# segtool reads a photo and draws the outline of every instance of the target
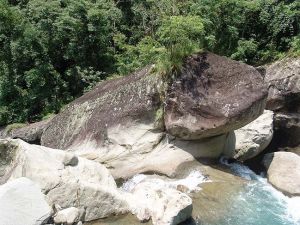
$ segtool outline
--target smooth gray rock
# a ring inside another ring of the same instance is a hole
[[[133,176],[138,173],[153,172],[169,176],[173,176],[176,170],[181,164],[195,160],[197,158],[202,158],[217,159],[225,150],[234,151],[234,143],[230,134],[225,134],[200,140],[190,141],[185,141],[169,136],[164,137],[161,133],[155,134],[147,134],[138,139],[137,135],[136,141],[132,148],[127,149],[130,145],[122,145],[123,140],[127,142],[127,143],[135,138],[134,134],[129,137],[132,132],[128,132],[128,134],[122,137],[122,133],[119,134],[120,138],[109,148],[99,148],[98,151],[89,151],[85,149],[82,151],[77,151],[77,154],[82,157],[102,163],[106,165],[115,179],[121,178],[126,179]]]
[[[130,191],[132,194],[128,199],[131,208],[131,212],[137,216],[140,221],[146,221],[151,219],[153,225],[177,225],[191,217],[193,208],[192,203],[192,199],[186,194],[180,191],[176,190],[176,181],[173,181],[174,188],[170,183],[161,179],[148,179],[146,176],[145,179],[135,185]]]
[[[63,224],[72,225],[76,222],[79,222],[80,217],[80,213],[79,209],[78,209],[74,207],[69,207],[71,208],[64,209],[60,211],[57,212],[54,216],[54,222],[57,224]]]
[[[235,147],[231,152],[226,149],[225,155],[230,156],[228,157],[234,158],[240,161],[244,161],[253,158],[267,148],[267,147],[271,142],[273,135],[273,112],[265,109],[264,113],[255,120],[254,121],[239,129],[234,131],[235,139]]]
[[[300,156],[294,153],[288,152],[274,152],[276,153],[267,154],[264,158],[263,163],[267,169],[267,173],[268,181],[276,188],[281,191],[285,194],[289,196],[300,196]]]
[[[40,225],[44,223],[51,215],[51,208],[47,203],[45,199],[45,195],[42,193],[40,188],[35,183],[30,180],[26,178],[22,177],[12,181],[0,186],[0,225]]]
[[[4,181],[9,180],[13,180],[22,177],[26,177],[39,184],[42,190],[46,195],[50,204],[53,205],[57,204],[63,208],[75,207],[79,209],[81,213],[80,217],[83,215],[84,222],[106,217],[113,214],[120,214],[128,211],[126,199],[118,192],[116,184],[113,178],[107,169],[102,165],[93,161],[78,157],[78,164],[71,166],[67,166],[63,163],[67,155],[73,156],[73,153],[44,147],[36,145],[31,145],[18,139],[10,139],[6,140],[0,140],[1,154],[8,156],[2,160],[2,163],[0,180]]]

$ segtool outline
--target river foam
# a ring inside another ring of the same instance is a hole
[[[182,179],[167,179],[162,177],[156,176],[156,177],[144,175],[145,174],[138,174],[133,177],[124,183],[121,188],[123,191],[130,192],[140,183],[143,182],[151,182],[153,186],[155,189],[172,188],[176,189],[179,185],[184,186],[187,190],[187,192],[191,192],[200,191],[201,189],[199,186],[200,184],[205,182],[209,182],[209,179],[205,176],[199,171],[198,170],[194,170],[190,172],[188,176]]]
[[[239,194],[239,198],[240,203],[246,210],[251,211],[251,209],[254,217],[256,213],[257,214],[263,216],[268,213],[273,216],[274,222],[270,221],[266,223],[260,223],[263,224],[269,224],[296,225],[300,225],[300,197],[290,197],[286,196],[269,184],[266,178],[258,175],[254,173],[251,169],[244,165],[236,162],[230,164],[224,157],[220,161],[222,164],[228,166],[233,173],[243,178],[253,182],[249,182],[245,190]],[[260,214],[259,211],[263,212]],[[255,209],[256,210],[255,214],[254,214]]]

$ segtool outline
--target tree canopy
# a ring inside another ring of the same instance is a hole
[[[115,75],[125,75],[148,64],[155,63],[159,72],[168,73],[180,68],[183,58],[192,53],[204,49],[254,65],[258,65],[269,62],[288,55],[300,55],[300,2],[296,0],[174,0],[136,0],[132,1],[92,0],[0,0],[0,125],[16,122],[35,121],[39,120],[50,113],[57,113],[62,106],[90,89],[98,82]]]

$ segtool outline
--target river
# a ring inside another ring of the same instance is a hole
[[[264,176],[257,175],[247,167],[241,164],[235,163],[229,164],[226,160],[222,160],[219,165],[209,166],[189,165],[189,175],[180,180],[186,185],[195,186],[195,184],[199,184],[197,189],[189,195],[193,198],[193,218],[181,225],[276,225],[300,225],[300,197],[289,198],[278,191],[269,184]],[[130,215],[114,217],[90,223],[86,225],[136,225],[140,224],[134,216]],[[128,180],[123,186],[134,185],[133,180]],[[194,176],[195,172],[201,172],[204,176]],[[209,179],[205,181],[202,177],[208,175]],[[182,173],[186,173],[187,168],[181,169]],[[142,224],[150,225],[152,221]]]

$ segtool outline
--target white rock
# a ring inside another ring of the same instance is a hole
[[[5,184],[0,186],[0,225],[40,225],[51,216],[51,208],[47,203],[44,195],[39,187],[29,179],[23,177],[9,182]]]
[[[226,151],[224,155],[243,161],[254,157],[264,150],[270,143],[272,139],[273,135],[273,112],[265,109],[264,113],[255,120],[247,125],[239,129],[234,131],[236,141],[235,150],[233,151]]]
[[[47,196],[51,205],[57,204],[64,208],[75,207],[79,209],[81,216],[85,215],[83,220],[88,221],[106,217],[112,214],[118,214],[126,212],[128,207],[125,199],[117,189],[116,183],[108,170],[102,164],[78,157],[78,163],[71,166],[65,166],[66,159],[72,159],[73,154],[68,152],[35,145],[31,145],[19,140],[0,140],[0,145],[5,146],[4,150],[9,156],[10,160],[3,165],[7,165],[1,169],[4,175],[0,176],[0,181],[9,179],[12,180],[21,177],[27,177],[40,185],[43,191]]]
[[[285,194],[291,196],[300,196],[300,156],[294,153],[288,152],[274,152],[276,153],[268,154],[265,156],[263,161],[265,166],[267,169],[267,173],[268,181],[276,188],[281,191]]]
[[[146,179],[137,184],[131,191],[132,195],[128,196],[128,200],[132,213],[136,215],[140,221],[148,221],[151,217],[153,225],[176,225],[182,222],[191,217],[192,211],[192,199],[186,194],[179,191],[174,188],[169,188],[170,184],[162,180],[156,179]]]
[[[57,213],[54,217],[54,222],[58,224],[67,223],[65,224],[72,225],[74,223],[79,221],[79,219],[80,213],[78,209],[74,207],[69,207],[71,208],[64,209],[58,212]]]

